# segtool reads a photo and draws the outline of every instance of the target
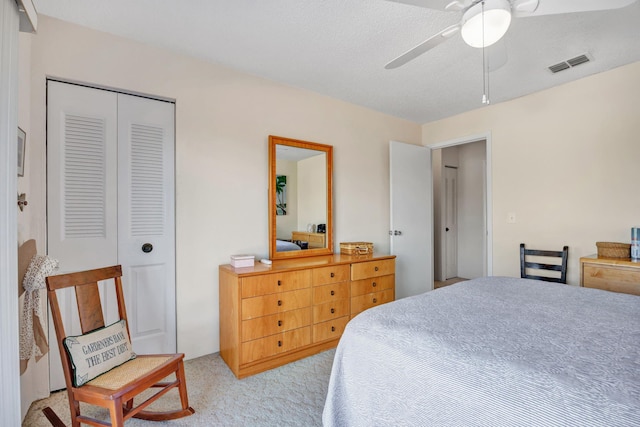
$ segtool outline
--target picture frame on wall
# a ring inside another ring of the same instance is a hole
[[[23,177],[24,175],[25,154],[26,142],[26,133],[18,126],[18,132],[17,167],[17,172],[18,176]]]

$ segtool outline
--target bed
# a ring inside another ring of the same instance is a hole
[[[301,250],[301,247],[295,243],[283,240],[276,240],[276,252],[293,251],[297,250]]]
[[[323,416],[325,426],[640,426],[640,296],[630,295],[525,279],[493,277],[467,281],[367,310],[349,322],[336,351]]]

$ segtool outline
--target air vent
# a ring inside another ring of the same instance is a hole
[[[556,64],[549,66],[548,68],[552,73],[556,73],[576,66],[590,61],[590,58],[585,54],[578,56]]]
[[[561,62],[561,63],[556,64],[548,67],[549,69],[552,73],[556,73],[570,68],[570,66],[569,64],[565,62]]]
[[[590,61],[590,59],[585,55],[581,55],[574,58],[567,60],[567,62],[570,66],[574,67],[576,66]]]

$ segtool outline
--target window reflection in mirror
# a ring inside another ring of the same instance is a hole
[[[331,175],[332,147],[325,145],[277,137],[270,137],[270,258],[285,258],[300,257],[332,253],[331,200]]]

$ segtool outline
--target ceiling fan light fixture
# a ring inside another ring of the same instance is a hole
[[[479,48],[490,46],[502,38],[510,26],[511,20],[511,6],[509,0],[484,0],[473,5],[463,14],[461,34],[465,42],[472,47]]]

